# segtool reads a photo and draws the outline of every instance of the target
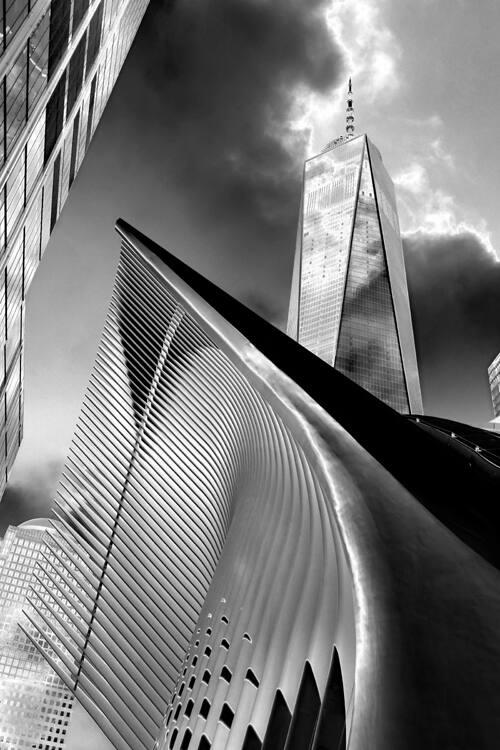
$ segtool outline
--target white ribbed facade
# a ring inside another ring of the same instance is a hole
[[[446,529],[399,480],[433,503],[432,482],[421,482],[419,458],[441,448],[420,429],[332,369],[130,227],[119,223],[123,246],[111,304],[92,376],[58,493],[55,525],[68,558],[62,558],[53,605],[45,604],[53,639],[45,656],[118,750],[377,750],[470,748],[486,724],[499,724],[492,706],[497,671],[485,668],[500,645],[486,601],[499,602],[493,593],[496,571]],[[469,703],[472,688],[482,701]],[[486,670],[490,687],[480,687]],[[415,449],[415,457],[397,451]]]

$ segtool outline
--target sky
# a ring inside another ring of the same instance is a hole
[[[25,353],[25,436],[2,505],[0,534],[7,524],[45,515],[67,452],[102,329],[118,259],[119,243],[112,226],[120,216],[281,328],[287,313],[303,162],[344,130],[346,81],[352,75],[357,133],[367,132],[380,151],[396,186],[425,412],[484,426],[492,417],[486,368],[500,349],[500,216],[497,205],[500,169],[498,139],[500,70],[497,47],[500,24],[500,5],[497,0],[235,0],[152,0],[27,297]]]

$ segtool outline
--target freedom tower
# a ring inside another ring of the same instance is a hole
[[[351,80],[348,80],[346,134],[329,143],[321,153],[305,162],[303,185],[287,330],[288,334],[306,348],[400,412],[423,413],[403,252],[393,185],[378,150],[365,134],[354,136],[354,118]]]

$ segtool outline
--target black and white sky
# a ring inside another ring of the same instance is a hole
[[[367,132],[379,148],[397,189],[425,411],[483,426],[492,418],[486,368],[500,348],[500,248],[498,116],[500,4],[495,0],[422,0],[416,4],[397,0],[152,0],[150,6],[58,223],[27,300],[25,363],[25,436],[0,515],[2,527],[45,513],[70,441],[102,328],[120,250],[112,225],[121,216],[277,325],[284,326],[288,302],[303,160],[344,130],[346,80],[352,76],[355,95],[356,133]]]

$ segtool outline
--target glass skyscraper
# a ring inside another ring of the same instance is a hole
[[[379,152],[366,135],[352,136],[352,100],[348,99],[348,133],[327,146],[322,153],[306,161],[304,169],[303,188],[294,264],[287,333],[302,345],[400,412],[423,413],[412,324],[402,246],[393,184],[384,166]]]
[[[0,252],[0,323],[1,367],[0,384],[0,495],[3,490],[22,437],[23,401],[23,344],[24,302],[26,293],[89,144],[139,24],[148,4],[147,0],[4,0],[0,4]]]
[[[50,534],[48,521],[44,518],[23,523],[18,527],[10,526],[0,544],[0,749],[5,750],[20,750],[30,748],[43,748],[47,750],[60,750],[64,746],[74,698],[63,682],[47,663],[19,625],[23,625],[35,633],[23,609],[33,618],[34,610],[27,602],[32,583],[43,601],[44,594],[43,586],[32,578],[41,550],[47,550],[46,537]],[[46,584],[49,590],[53,585],[48,578]],[[54,564],[54,554],[48,554]],[[43,620],[39,622],[43,630]]]

